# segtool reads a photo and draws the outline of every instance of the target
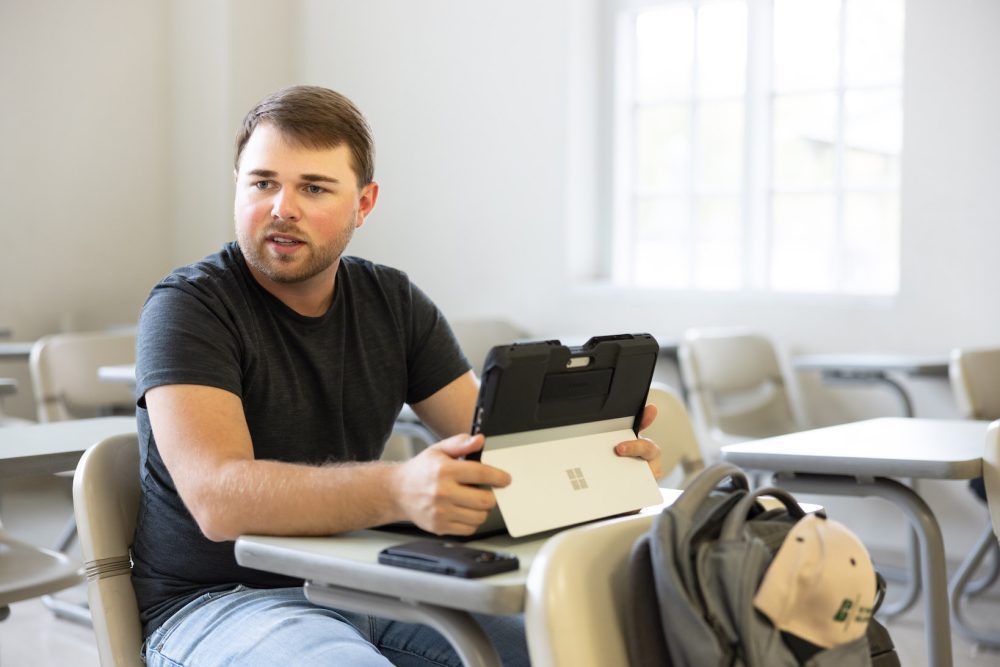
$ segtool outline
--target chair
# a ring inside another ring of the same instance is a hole
[[[140,499],[138,434],[131,433],[109,437],[93,445],[82,457],[76,469],[73,486],[74,508],[87,583],[87,592],[101,664],[105,666],[143,666],[140,654],[143,638],[137,602],[131,579],[131,564],[129,550],[133,539]]]
[[[51,422],[113,414],[134,413],[135,405],[132,387],[126,384],[101,382],[98,377],[98,370],[101,366],[135,364],[135,330],[116,331],[78,332],[48,335],[37,340],[32,347],[29,359],[29,365],[39,422]],[[87,608],[46,595],[42,601],[60,617],[86,624],[90,624],[90,615]],[[67,552],[76,535],[76,526],[71,516],[55,547],[58,551]]]
[[[1000,551],[994,531],[997,524],[1000,482],[996,477],[996,467],[990,467],[990,461],[996,461],[997,454],[995,449],[996,427],[995,423],[990,427],[984,462],[984,474],[982,480],[974,480],[970,485],[978,497],[987,502],[992,519],[953,577],[949,589],[955,627],[974,640],[994,646],[1000,646],[1000,635],[972,627],[964,618],[962,600],[989,588],[1000,575]],[[961,348],[952,351],[949,364],[949,378],[956,402],[963,416],[970,419],[989,420],[1000,420],[1000,348],[965,349]],[[971,579],[986,556],[991,556],[991,566],[984,575],[976,579]],[[989,488],[992,470],[993,503],[990,503]]]
[[[100,382],[97,375],[99,366],[135,364],[135,332],[108,332],[66,333],[46,336],[35,342],[30,355],[29,366],[38,412],[38,421],[46,422],[97,416],[112,411],[134,412],[135,405],[132,388],[124,384]]]
[[[528,335],[526,331],[505,320],[499,319],[457,319],[450,322],[453,331],[470,363],[472,364],[477,375],[481,375],[483,364],[490,349],[496,345],[502,345],[525,339]]]
[[[585,525],[563,531],[549,539],[535,556],[526,582],[525,623],[529,652],[533,664],[550,666],[597,667],[628,667],[624,620],[628,599],[627,562],[633,544],[652,524],[656,514],[640,514]]]
[[[996,543],[1000,544],[1000,419],[990,424],[987,433],[987,438],[983,461],[983,470],[984,484],[992,529]]]
[[[691,329],[684,334],[680,350],[680,365],[695,425],[703,447],[709,450],[708,460],[715,461],[722,446],[748,440],[780,435],[801,430],[804,425],[792,400],[788,384],[772,342],[762,335],[742,330],[718,329]]]
[[[647,401],[657,407],[657,417],[651,426],[639,434],[652,439],[662,450],[661,466],[666,475],[660,482],[661,486],[684,488],[690,478],[704,468],[704,462],[695,433],[692,427],[688,413],[682,401],[676,393],[666,386],[659,383],[653,383],[650,389]]]
[[[17,389],[17,381],[11,378],[0,378],[0,427],[22,425],[33,423],[28,420],[8,415],[4,412],[3,405],[3,400],[5,396],[13,395]]]
[[[82,578],[79,565],[71,560],[64,554],[24,543],[9,536],[0,527],[0,622],[10,614],[8,604],[45,595],[73,586],[81,582]]]

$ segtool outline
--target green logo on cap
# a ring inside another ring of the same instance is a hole
[[[853,602],[849,599],[845,598],[832,619],[838,622],[842,622],[847,621],[850,610],[853,606]]]

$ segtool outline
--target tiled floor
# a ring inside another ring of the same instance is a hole
[[[62,667],[69,664],[78,667],[98,667],[99,662],[91,630],[78,624],[54,618],[50,611],[38,599],[11,605],[11,617],[0,623],[0,667]],[[888,625],[904,667],[925,667],[927,663],[922,615],[919,610],[913,610]],[[956,635],[953,639],[954,667],[1000,667],[1000,650],[980,647]],[[984,618],[983,627],[994,628],[1000,635],[1000,585],[996,585],[993,589],[972,601],[966,616]],[[77,591],[71,591],[66,597],[77,597]]]

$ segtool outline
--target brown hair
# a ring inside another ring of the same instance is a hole
[[[235,165],[238,171],[241,154],[254,130],[260,122],[272,123],[289,141],[311,148],[332,148],[346,144],[352,154],[352,165],[360,187],[372,182],[374,177],[374,145],[371,129],[363,115],[348,98],[332,90],[315,86],[294,86],[281,89],[265,97],[246,115],[237,133],[235,145]]]

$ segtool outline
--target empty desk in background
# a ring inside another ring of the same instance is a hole
[[[101,366],[97,370],[98,379],[104,382],[135,385],[136,381],[136,369],[134,364],[125,364],[123,365]]]
[[[33,342],[22,342],[0,341],[0,361],[6,361],[29,360]]]
[[[906,417],[914,417],[913,403],[905,387],[891,375],[898,374],[914,377],[925,377],[948,378],[948,356],[939,357],[885,354],[818,354],[797,356],[792,359],[792,366],[799,371],[819,371],[824,382],[882,384],[893,390],[900,400]]]
[[[51,474],[74,469],[85,450],[103,438],[119,433],[136,432],[135,419],[130,417],[99,418],[0,428],[0,479],[25,475]],[[28,585],[29,596],[44,595],[82,580],[78,573],[78,566],[70,561],[64,554],[8,540],[0,529],[3,545],[0,549],[0,593],[8,583],[24,598],[24,586]],[[10,568],[4,567],[5,558],[13,559]],[[15,576],[15,580],[5,582],[2,575]]]
[[[739,466],[775,472],[778,484],[793,491],[823,494],[879,497],[894,503],[903,510],[917,534],[919,540],[929,664],[936,667],[944,667],[952,664],[947,576],[943,540],[939,525],[930,508],[914,490],[890,478],[901,477],[920,479],[970,479],[981,475],[987,425],[986,421],[882,418],[811,430],[723,447],[722,458]]]
[[[129,416],[116,416],[16,426],[0,429],[0,477],[9,477],[21,475],[48,474],[74,470],[85,449],[106,437],[121,433],[136,432],[136,418]]]

